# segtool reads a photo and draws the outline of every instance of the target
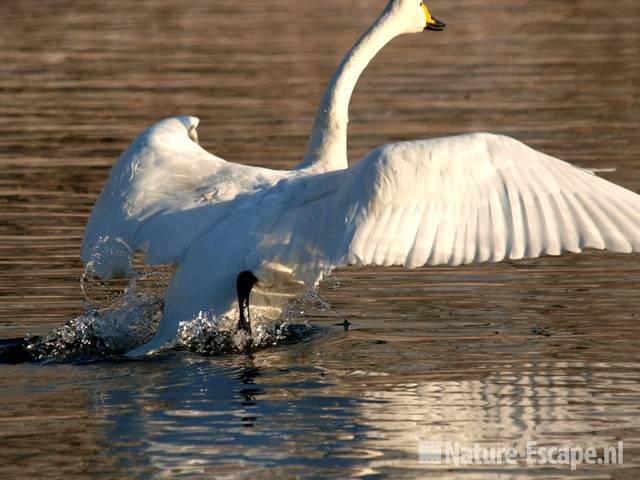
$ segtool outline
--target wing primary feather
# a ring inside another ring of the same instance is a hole
[[[552,189],[557,186],[553,175],[549,175],[545,183],[540,177],[538,169],[531,169],[529,172],[536,193],[535,197],[537,202],[540,215],[543,236],[542,251],[549,255],[558,255],[562,252],[559,234],[560,226],[554,210],[550,204],[549,198],[553,196]]]
[[[475,263],[482,263],[486,262],[490,259],[492,250],[491,239],[492,239],[490,221],[490,209],[488,199],[481,195],[479,199],[478,212],[477,245],[477,250],[476,257],[474,260]]]
[[[393,206],[389,206],[386,211],[387,212],[385,216],[386,221],[380,223],[380,224],[377,228],[377,235],[375,241],[375,251],[373,257],[373,263],[377,266],[386,266],[387,255],[393,236],[393,224],[396,218],[398,211],[394,210]]]
[[[640,250],[640,211],[634,209],[621,194],[628,191],[610,183],[598,178],[602,191],[608,193],[607,200],[612,219],[634,251]],[[640,207],[640,197],[636,195],[633,199],[636,203],[636,208]]]
[[[451,257],[452,244],[455,233],[453,232],[455,215],[454,211],[455,205],[450,195],[445,204],[441,215],[439,221],[436,225],[435,237],[429,258],[427,262],[430,265],[439,265],[448,264]]]
[[[581,252],[579,229],[575,216],[572,214],[571,209],[565,200],[561,190],[561,186],[554,194],[550,196],[550,202],[551,206],[554,210],[555,217],[558,221],[559,236],[561,249],[575,253]]]
[[[567,178],[565,172],[559,169],[557,173],[562,182],[564,189],[560,192],[563,198],[572,211],[578,227],[579,239],[579,247],[582,249],[587,247],[599,249],[605,248],[605,242],[597,226],[586,210],[581,199],[575,191],[575,185],[572,180]]]
[[[407,262],[412,267],[416,267],[426,265],[432,250],[436,232],[436,226],[439,222],[441,214],[440,206],[434,202],[431,202],[426,205],[425,213],[418,229],[414,243],[409,253]]]
[[[510,224],[511,231],[510,236],[510,241],[509,258],[513,260],[522,259],[526,253],[527,233],[525,225],[526,219],[524,207],[521,196],[519,186],[514,174],[518,174],[511,169],[503,169],[501,172],[509,204]]]
[[[478,227],[479,217],[478,208],[473,208],[470,204],[467,216],[467,227],[465,245],[465,263],[469,264],[474,262],[478,253]],[[472,194],[476,194],[475,190]],[[472,206],[475,207],[475,202]]]
[[[457,266],[465,263],[466,249],[466,245],[465,243],[467,235],[469,219],[469,203],[468,198],[466,195],[461,198],[461,204],[457,221],[457,226],[455,238],[452,250],[453,250],[451,265]]]
[[[600,187],[609,194],[609,201],[618,205],[619,207],[635,224],[640,225],[640,195],[625,189],[615,184],[603,180],[599,178],[601,180]]]
[[[350,256],[350,263],[360,266],[366,264],[366,254],[367,242],[375,225],[375,222],[370,219],[367,219],[365,213],[361,212],[357,221],[362,225],[356,229],[354,238],[349,248]],[[362,206],[360,210],[364,210]]]
[[[407,209],[405,206],[400,206],[391,214],[387,225],[383,231],[383,235],[376,250],[376,263],[385,266],[390,266],[394,264],[397,253],[401,248],[399,244],[402,240],[403,236],[399,229],[402,228],[402,222],[404,214]]]
[[[598,181],[598,177],[591,177],[592,181],[589,183],[585,182],[581,175],[577,174],[575,179],[583,188],[581,189],[585,198],[583,204],[598,228],[604,241],[605,247],[613,251],[629,253],[633,250],[629,242],[618,226],[624,225],[624,220],[620,221],[618,212],[614,209],[601,203],[604,199],[610,200],[602,195],[594,195],[596,187],[592,180]],[[619,220],[615,223],[613,219]]]
[[[405,228],[407,229],[399,240],[401,244],[397,250],[396,257],[393,264],[409,266],[409,256],[412,248],[415,242],[424,212],[425,207],[424,202],[420,199],[408,209],[409,213],[407,219],[405,219]]]
[[[508,236],[508,229],[505,220],[506,215],[504,208],[505,206],[500,196],[496,187],[495,182],[492,182],[489,187],[489,200],[490,214],[493,230],[492,250],[491,261],[496,262],[503,260],[506,256]],[[498,176],[497,180],[502,181]]]

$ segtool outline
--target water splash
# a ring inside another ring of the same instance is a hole
[[[319,331],[308,323],[307,312],[312,311],[328,311],[343,319],[340,315],[333,310],[317,289],[310,289],[300,296],[286,303],[283,308],[276,311],[273,307],[251,307],[251,314],[252,335],[237,330],[237,317],[219,316],[202,312],[194,319],[180,324],[177,340],[173,347],[182,348],[203,356],[210,356],[231,353],[243,353],[273,346],[286,342],[301,340]],[[301,321],[305,323],[295,323]]]
[[[100,359],[121,355],[151,339],[159,324],[162,314],[164,294],[172,273],[171,267],[151,268],[143,263],[141,258],[135,258],[126,244],[120,240],[107,237],[102,239],[92,253],[80,282],[83,295],[83,314],[54,329],[43,337],[27,335],[25,347],[29,357],[37,361],[71,361],[81,359]],[[251,307],[252,335],[237,330],[237,318],[201,313],[195,318],[181,323],[176,341],[165,349],[183,349],[202,356],[208,356],[232,353],[245,353],[301,338],[315,331],[308,323],[306,311],[319,310],[333,311],[317,290],[313,289],[290,301],[281,310],[270,307]],[[129,275],[129,279],[105,281],[101,279],[109,268],[104,261],[118,257],[118,267]],[[304,324],[294,324],[302,320]]]
[[[39,361],[45,360],[60,361],[106,358],[112,356],[123,354],[148,340],[157,327],[161,314],[161,305],[152,298],[145,301],[141,301],[108,311],[103,314],[89,313],[84,314],[51,331],[44,337],[27,336],[27,342],[26,349],[34,360]]]
[[[95,277],[108,279],[116,277],[130,277],[135,274],[135,269],[133,263],[134,257],[134,253],[130,246],[123,240],[119,238],[108,236],[102,236],[91,248],[89,258],[86,263],[85,273]],[[81,287],[85,286],[81,281]]]
[[[289,324],[284,321],[274,322],[268,318],[257,315],[252,316],[252,336],[245,332],[237,330],[237,320],[226,316],[219,317],[201,312],[195,319],[180,323],[177,346],[203,356],[219,355],[229,353],[245,353],[250,351],[275,345],[289,337]]]
[[[313,288],[308,290],[298,297],[294,298],[285,305],[282,311],[282,318],[289,319],[303,317],[308,324],[307,318],[309,311],[320,312],[329,312],[337,318],[343,320],[342,315],[334,309],[330,304],[321,294],[317,288]],[[339,288],[339,280],[327,279],[324,283],[324,288],[333,290]]]

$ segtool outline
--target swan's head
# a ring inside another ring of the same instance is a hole
[[[198,144],[198,139],[197,128],[199,124],[199,119],[193,116],[179,115],[164,119],[148,129],[154,132],[162,132],[166,134],[173,134],[184,135],[185,129],[189,139]]]
[[[422,0],[391,0],[388,5],[387,9],[396,19],[396,21],[401,22],[403,30],[407,33],[417,33],[425,30],[442,31],[446,25],[432,16],[428,7]]]

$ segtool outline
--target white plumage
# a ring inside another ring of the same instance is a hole
[[[347,104],[356,80],[369,61],[390,38],[416,29],[416,15],[425,15],[412,0],[392,0],[377,21],[350,51],[329,86],[319,112],[307,155],[299,170],[277,171],[229,163],[203,150],[193,141],[198,121],[195,117],[175,117],[161,121],[135,140],[115,165],[86,228],[82,259],[89,262],[105,237],[119,238],[135,250],[145,251],[148,263],[177,263],[177,268],[166,295],[163,321],[153,340],[133,353],[138,355],[155,349],[175,336],[179,322],[206,310],[222,316],[235,309],[235,280],[239,272],[250,269],[276,295],[298,280],[310,288],[334,268],[343,265],[402,265],[411,268],[427,265],[455,265],[576,252],[588,247],[623,252],[640,251],[640,196],[594,175],[536,151],[509,137],[486,134],[471,134],[432,140],[396,143],[376,149],[351,168],[346,168],[346,144]],[[96,271],[105,278],[127,273],[130,251],[102,249]]]

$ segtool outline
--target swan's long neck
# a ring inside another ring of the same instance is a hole
[[[363,71],[379,51],[391,40],[402,33],[396,25],[392,9],[386,9],[373,25],[369,29],[356,43],[344,58],[330,82],[326,90],[316,116],[310,139],[308,148],[302,163],[298,165],[298,169],[310,167],[324,171],[329,171],[347,168],[347,134],[349,102],[357,82]]]

